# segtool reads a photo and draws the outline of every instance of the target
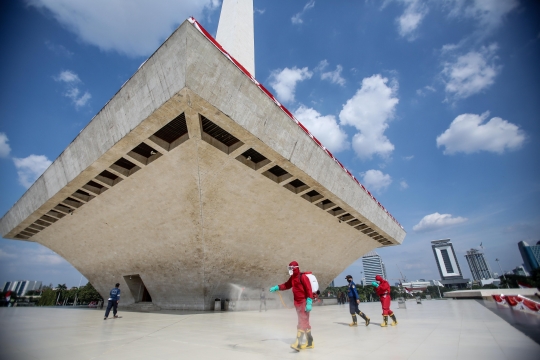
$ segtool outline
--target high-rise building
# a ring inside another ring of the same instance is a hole
[[[529,274],[526,270],[523,265],[519,265],[521,266],[518,266],[512,270],[513,274],[521,276],[529,276]]]
[[[491,269],[488,263],[485,259],[484,254],[476,249],[470,249],[465,256],[468,263],[472,276],[474,280],[491,279],[493,276]]]
[[[363,256],[362,259],[363,269],[364,267],[365,284],[371,284],[375,279],[376,275],[380,275],[384,278],[387,279],[386,270],[384,264],[381,257],[374,251],[371,251]]]
[[[530,246],[526,241],[521,241],[517,244],[522,257],[524,264],[523,264],[525,268],[529,273],[533,270],[540,268],[540,241],[537,242],[536,245]]]
[[[433,251],[437,265],[441,278],[441,282],[445,287],[456,288],[465,288],[470,279],[464,279],[452,244],[450,239],[442,239],[431,241]]]
[[[11,291],[16,293],[18,297],[19,296],[24,296],[28,291],[41,289],[42,283],[41,281],[18,280],[20,281],[14,281],[6,282],[3,287],[3,292]]]

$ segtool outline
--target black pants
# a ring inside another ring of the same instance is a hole
[[[108,300],[108,303],[105,314],[105,317],[108,317],[110,312],[111,308],[113,309],[113,314],[115,317],[117,313],[117,309],[118,303],[116,300]]]
[[[356,313],[356,314],[360,314],[360,310],[358,309],[358,305],[355,299],[349,299],[350,314],[352,315]]]

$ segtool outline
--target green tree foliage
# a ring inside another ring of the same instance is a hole
[[[85,286],[80,288],[77,297],[78,297],[78,301],[82,304],[87,304],[93,301],[102,301],[103,299],[99,293],[97,291],[92,285],[92,284],[88,282]]]
[[[57,292],[56,292],[50,288],[47,288],[43,290],[41,297],[36,305],[41,306],[51,306],[55,305],[57,297]]]
[[[500,276],[501,283],[500,287],[507,287],[507,284],[511,288],[519,288],[518,282],[524,284],[528,285],[532,287],[540,287],[540,273],[539,269],[532,271],[532,275],[528,277],[519,275],[511,274],[505,274],[504,276]]]

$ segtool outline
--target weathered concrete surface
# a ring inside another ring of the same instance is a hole
[[[125,284],[124,276],[139,275],[156,305],[163,308],[200,309],[213,307],[213,298],[230,296],[232,284],[255,288],[286,280],[286,264],[293,259],[299,261],[302,269],[316,272],[322,287],[326,285],[348,265],[375,247],[402,243],[405,231],[254,84],[192,26],[186,21],[134,75],[17,203],[0,221],[0,231],[3,237],[25,239],[41,243],[64,257],[89,279],[104,297],[113,283]],[[171,149],[152,138],[153,134],[181,114],[185,114],[188,133],[180,145]],[[339,207],[363,225],[353,227],[300,196],[312,189]],[[74,206],[65,200],[81,188],[87,192],[89,180],[106,188],[70,210],[71,214],[51,220],[49,211],[60,206]],[[202,115],[241,141],[228,149],[201,131]],[[254,171],[250,162],[239,156],[249,149],[254,149],[268,159],[268,164]],[[276,164],[291,174],[290,178],[278,184],[262,174]],[[140,167],[135,173],[119,173],[112,164],[122,157]],[[159,152],[146,161],[130,151],[143,142]],[[307,185],[301,193],[294,193],[284,187],[296,178]],[[111,185],[98,176],[104,169],[120,177]],[[124,290],[122,304],[127,305],[140,295]]]

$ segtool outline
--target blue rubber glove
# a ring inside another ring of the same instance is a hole
[[[306,312],[310,312],[312,309],[312,299],[310,298],[308,298],[306,302],[305,310]]]
[[[277,285],[272,287],[268,290],[271,292],[275,292],[279,290],[279,286]]]
[[[372,284],[374,287],[378,287],[380,285],[375,281],[373,281]]]

